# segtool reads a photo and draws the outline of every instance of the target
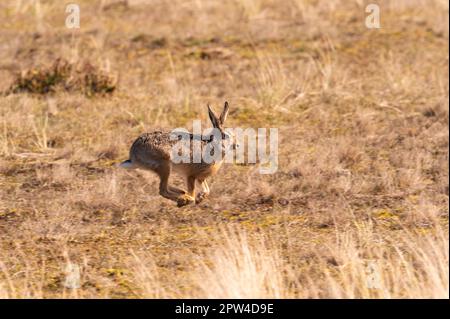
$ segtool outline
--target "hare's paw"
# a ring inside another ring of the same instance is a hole
[[[178,207],[182,207],[191,203],[195,201],[196,200],[192,197],[188,195],[184,194],[177,198],[177,205]]]
[[[196,197],[195,202],[197,204],[201,203],[204,199],[208,197],[209,194],[205,192],[202,192],[198,193]]]

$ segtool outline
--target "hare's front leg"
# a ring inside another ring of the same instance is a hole
[[[208,196],[210,192],[208,184],[205,179],[201,181],[202,191],[197,194],[195,202],[198,204],[202,201]]]

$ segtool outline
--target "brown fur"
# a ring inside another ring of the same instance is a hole
[[[193,202],[199,203],[209,195],[209,187],[206,181],[207,178],[217,173],[222,164],[223,160],[211,163],[205,163],[202,159],[202,163],[175,163],[173,160],[173,147],[179,140],[173,139],[170,132],[156,131],[149,133],[144,133],[135,140],[130,149],[130,159],[121,164],[127,163],[122,167],[133,168],[138,168],[152,171],[158,174],[160,181],[159,191],[161,196],[171,200],[176,201],[179,207],[186,205]],[[208,105],[209,116],[214,128],[218,128],[223,135],[223,125],[226,119],[228,112],[228,103],[225,102],[224,108],[219,118],[215,115]],[[168,185],[169,176],[173,171],[186,178],[187,190],[181,189]],[[222,143],[212,139],[208,140],[201,139],[202,147],[209,143]],[[195,185],[197,181],[202,187],[202,191],[196,195],[195,190]],[[191,143],[191,160],[193,151],[193,143]],[[191,141],[195,136],[190,134]],[[224,145],[220,145],[222,149]]]

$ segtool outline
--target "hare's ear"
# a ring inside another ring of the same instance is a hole
[[[220,126],[220,122],[219,120],[211,109],[210,105],[208,103],[207,108],[208,106],[208,111],[209,117],[214,128],[219,128]]]
[[[227,101],[226,101],[224,105],[224,107],[219,119],[220,119],[220,123],[223,124],[225,123],[223,122],[225,122],[228,115],[229,109],[229,105]]]

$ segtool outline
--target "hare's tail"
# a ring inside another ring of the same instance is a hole
[[[128,160],[121,162],[118,166],[122,168],[128,169],[132,169],[136,167],[135,166],[129,158]]]

